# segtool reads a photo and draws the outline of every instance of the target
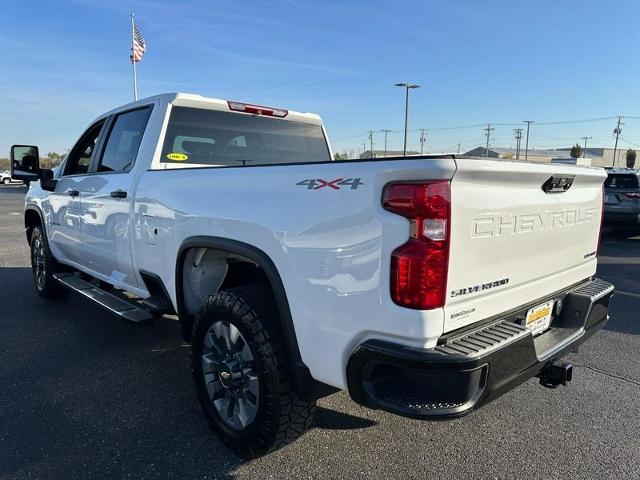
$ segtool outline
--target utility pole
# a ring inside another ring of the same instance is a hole
[[[461,145],[462,144],[458,143],[457,153],[460,154]]]
[[[424,144],[426,141],[425,130],[427,129],[420,129],[421,133],[420,138],[419,140],[421,145],[420,149],[420,153],[422,156],[424,148]]]
[[[584,140],[584,147],[582,157],[585,158],[586,154],[587,144],[587,140],[592,139],[592,137],[590,136],[585,136],[580,138],[583,140]]]
[[[517,140],[516,147],[516,159],[517,161],[520,157],[521,141],[523,133],[523,129],[522,128],[518,128],[513,130],[514,131],[516,142]]]
[[[486,131],[486,142],[485,157],[488,157],[489,155],[490,136],[492,131],[495,130],[491,125],[489,122],[484,130]]]
[[[363,148],[363,155],[366,151],[366,143],[363,143],[361,144]]]
[[[529,139],[530,125],[535,122],[528,120],[526,121],[524,121],[522,122],[527,124],[526,138],[525,155],[525,162],[528,158],[528,149]]]
[[[616,166],[616,156],[618,140],[619,136],[621,132],[621,128],[620,128],[622,120],[622,116],[618,116],[617,122],[617,126],[614,130],[613,132],[615,135],[615,141],[613,157],[613,162],[612,166]]]
[[[387,155],[387,134],[392,130],[384,129],[380,131],[384,133],[384,157],[388,156]]]
[[[405,108],[404,131],[403,154],[403,156],[406,156],[407,137],[408,121],[409,95],[409,89],[415,89],[420,87],[420,85],[407,83],[398,83],[394,86],[405,88]]]
[[[374,158],[373,147],[373,133],[375,132],[370,130],[368,133],[368,137],[370,141],[370,146],[371,158]]]

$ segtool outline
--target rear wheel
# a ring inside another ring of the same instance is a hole
[[[305,401],[298,398],[293,388],[287,365],[286,357],[278,320],[278,312],[269,290],[260,286],[232,288],[207,298],[195,319],[192,337],[192,370],[199,400],[210,426],[230,448],[244,456],[251,457],[263,454],[281,447],[299,437],[311,424],[315,410],[315,401]]]
[[[61,269],[59,264],[51,254],[43,231],[41,226],[35,226],[31,234],[30,244],[32,272],[35,286],[38,293],[42,297],[50,299],[55,298],[61,298],[67,294],[68,290],[61,285],[53,278],[53,274]]]

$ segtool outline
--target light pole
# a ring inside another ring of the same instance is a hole
[[[384,129],[380,131],[384,133],[384,157],[387,157],[387,136],[390,131],[392,130]]]
[[[404,131],[403,154],[403,156],[406,156],[407,137],[408,121],[409,92],[410,89],[415,89],[421,87],[417,84],[403,83],[396,83],[395,86],[405,88],[405,112]]]
[[[528,149],[529,137],[530,125],[535,122],[528,120],[526,121],[524,121],[522,122],[527,124],[526,138],[525,155],[525,161],[527,161],[528,157]]]

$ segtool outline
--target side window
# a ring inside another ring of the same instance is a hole
[[[127,172],[131,170],[135,161],[138,151],[147,123],[152,107],[148,107],[123,113],[116,116],[110,130],[100,163],[97,169],[100,172]]]
[[[87,174],[92,157],[93,156],[100,133],[104,124],[104,120],[91,126],[69,153],[68,159],[65,165],[65,170],[62,175],[68,175]]]

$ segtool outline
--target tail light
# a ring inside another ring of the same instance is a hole
[[[395,304],[414,309],[431,309],[445,306],[450,234],[450,213],[451,194],[449,181],[433,181],[418,183],[397,183],[386,185],[383,195],[383,208],[389,211],[403,216],[409,219],[411,228],[410,238],[406,243],[394,250],[391,260],[391,294]]]
[[[626,192],[628,193],[623,193],[623,195],[629,198],[640,199],[640,192]]]
[[[596,251],[596,257],[599,256],[601,243],[602,235],[604,220],[604,210],[605,200],[604,202],[605,194],[605,190],[603,185],[602,189],[601,200],[601,213],[599,229],[597,246]]]
[[[288,116],[288,112],[287,110],[269,107],[254,105],[239,102],[227,101],[229,109],[233,111],[237,111],[259,115],[277,117],[282,118]]]

